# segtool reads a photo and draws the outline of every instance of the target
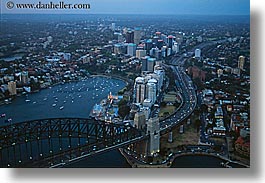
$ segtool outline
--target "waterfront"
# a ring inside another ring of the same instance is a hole
[[[121,89],[125,87],[126,83],[120,80],[115,79],[111,79],[104,77],[92,77],[85,80],[57,85],[40,91],[40,92],[21,96],[13,100],[11,104],[5,105],[0,106],[0,114],[6,114],[6,118],[11,118],[13,123],[25,121],[30,120],[50,118],[71,117],[88,118],[91,110],[93,108],[94,104],[99,103],[102,99],[106,98],[109,92],[116,93]],[[3,118],[0,121],[0,125],[6,125]]]

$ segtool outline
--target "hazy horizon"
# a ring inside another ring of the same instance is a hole
[[[1,7],[1,14],[108,14],[121,15],[126,14],[131,15],[135,14],[136,15],[250,15],[250,0],[184,0],[186,1],[180,0],[78,0],[74,1],[66,0],[62,1],[65,3],[70,3],[74,4],[83,3],[90,4],[91,9],[87,10],[50,10],[28,9],[16,9],[18,8],[8,9],[6,8],[6,4],[9,0],[2,0]],[[58,3],[63,0],[12,0],[15,3],[50,3],[48,2]]]

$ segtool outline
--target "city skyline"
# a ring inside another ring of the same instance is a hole
[[[227,0],[188,0],[184,1],[176,0],[177,1],[168,0],[164,1],[160,0],[156,0],[152,1],[146,0],[142,1],[138,0],[134,1],[130,0],[123,0],[125,1],[117,0],[108,1],[104,0],[92,0],[88,1],[80,0],[74,2],[77,3],[83,3],[90,4],[90,10],[80,10],[57,10],[23,9],[19,9],[15,8],[9,9],[6,8],[6,3],[10,1],[4,0],[1,6],[1,14],[18,14],[23,13],[29,14],[33,13],[40,14],[140,14],[163,15],[250,15],[250,0],[235,0],[231,1]],[[58,3],[62,1],[41,0],[43,1],[29,0],[22,0],[20,1],[14,0],[13,3],[34,3],[36,4],[40,2],[43,4],[52,2],[54,3]],[[63,3],[74,3],[71,1],[67,0]]]

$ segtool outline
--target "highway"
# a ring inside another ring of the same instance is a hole
[[[188,118],[193,112],[197,104],[196,86],[193,85],[192,79],[188,76],[183,68],[186,59],[194,55],[187,56],[183,54],[179,57],[175,57],[171,60],[171,64],[166,66],[171,67],[171,68],[174,73],[175,77],[175,81],[177,88],[181,94],[182,96],[182,100],[183,102],[180,108],[172,115],[168,118],[162,121],[160,121],[160,133],[166,132],[174,126],[182,124],[184,120]],[[198,45],[187,51],[187,53],[189,52],[193,52],[194,54],[195,49],[201,49],[207,46],[211,46],[213,45],[222,43],[226,41],[227,40],[221,40],[219,41],[214,41],[202,43]]]

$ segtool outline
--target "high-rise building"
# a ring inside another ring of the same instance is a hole
[[[161,32],[156,32],[155,34],[160,40],[161,36]]]
[[[147,52],[148,54],[150,51],[153,47],[153,43],[151,39],[147,39],[149,40],[146,40],[145,45],[145,49]]]
[[[245,57],[243,56],[239,56],[238,63],[238,68],[241,70],[245,69],[244,68],[245,61]]]
[[[141,28],[135,28],[134,31],[134,42],[135,44],[139,44],[141,40]]]
[[[157,92],[157,84],[156,86],[157,80],[153,79],[150,79],[147,84],[147,99],[152,100],[150,101],[154,104],[156,101],[157,95],[156,90]]]
[[[179,44],[178,43],[174,43],[172,49],[174,53],[178,53],[179,51]]]
[[[146,56],[141,58],[142,66],[142,70],[141,68],[142,72],[147,71],[148,71],[147,68],[147,64],[148,60],[147,62],[148,58],[150,58],[150,56]]]
[[[201,58],[201,50],[200,49],[196,49],[195,52],[195,58]]]
[[[137,44],[129,43],[127,47],[127,54],[131,56],[136,56],[136,45]]]
[[[169,37],[168,35],[167,41],[168,39],[167,43],[169,48],[172,48],[173,46],[173,40],[175,37],[171,35]]]
[[[150,140],[149,153],[151,154],[148,154],[152,156],[154,155],[160,151],[160,139],[159,118],[150,118],[147,123],[147,131],[150,135]]]
[[[13,96],[17,94],[16,87],[16,82],[15,81],[11,81],[9,82],[8,83],[8,90],[11,96]]]
[[[157,59],[153,58],[148,58],[147,61],[147,71],[153,72],[154,70],[155,60]]]
[[[142,77],[138,77],[135,79],[135,83],[136,99],[136,103],[143,103],[143,102],[145,98],[145,92],[146,88],[145,83],[145,79]]]
[[[120,43],[116,44],[114,46],[114,54],[118,55],[121,54],[125,54],[127,50],[125,45]]]
[[[136,58],[141,59],[141,58],[146,56],[146,50],[136,50]]]
[[[22,83],[23,84],[25,85],[29,83],[28,71],[27,73],[27,71],[23,71],[22,73],[21,71],[20,80]]]
[[[115,31],[116,27],[116,25],[117,24],[113,23],[111,25],[111,30],[114,31]]]
[[[155,48],[154,58],[155,57],[157,59],[161,59],[162,55],[162,53],[160,49],[159,48]]]
[[[180,46],[183,41],[183,33],[182,32],[178,32],[176,35],[176,41]]]
[[[138,112],[136,112],[134,118],[134,126],[136,126],[136,128],[141,129],[143,129],[145,127],[146,123],[146,116],[144,112],[140,111]]]
[[[158,48],[161,49],[163,45],[164,41],[163,43],[163,40],[159,39],[157,45]]]
[[[130,31],[127,31],[125,36],[126,42],[127,43],[133,43],[134,41],[134,32]]]

